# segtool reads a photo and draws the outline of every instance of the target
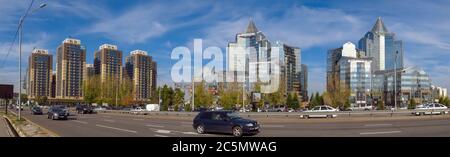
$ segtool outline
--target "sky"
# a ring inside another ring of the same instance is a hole
[[[42,3],[47,3],[46,7],[33,13],[25,20],[23,32],[23,48],[22,67],[24,72],[27,65],[26,61],[33,48],[47,48],[56,60],[56,47],[67,37],[78,38],[87,49],[87,63],[93,63],[94,52],[102,43],[116,44],[124,52],[124,56],[128,55],[130,51],[138,49],[147,51],[158,64],[158,85],[171,84],[170,70],[177,61],[169,58],[173,48],[181,46],[192,48],[194,39],[203,39],[203,48],[214,46],[221,48],[224,52],[228,42],[233,42],[237,33],[244,32],[250,18],[254,21],[259,30],[263,32],[270,41],[281,41],[289,45],[301,48],[302,54],[301,63],[308,65],[309,81],[309,92],[321,92],[325,90],[326,62],[326,56],[327,50],[340,47],[347,41],[356,43],[366,32],[370,30],[378,17],[382,18],[388,30],[395,33],[398,40],[403,40],[405,52],[404,61],[406,66],[416,66],[422,68],[429,74],[433,84],[450,89],[450,83],[447,79],[450,75],[450,20],[448,16],[450,12],[450,1],[446,0],[406,0],[402,1],[382,0],[341,0],[337,1],[305,0],[280,1],[276,0],[186,0],[182,1],[176,0],[157,1],[141,0],[116,1],[110,0],[84,0],[70,1],[48,0],[35,0],[34,9]],[[7,53],[14,37],[19,19],[25,12],[31,0],[0,0],[0,50],[0,84],[13,84],[17,86],[19,53],[16,42],[9,56]]]

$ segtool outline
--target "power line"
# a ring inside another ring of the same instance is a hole
[[[19,29],[17,29],[15,34],[14,37],[13,41],[10,46],[6,55],[3,59],[2,63],[0,67],[1,68],[3,68],[6,61],[9,56],[10,52],[11,52],[12,48],[14,45],[16,41]]]

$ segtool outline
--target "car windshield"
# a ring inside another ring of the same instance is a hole
[[[230,112],[226,114],[228,115],[227,116],[231,119],[235,119],[242,118],[235,112]]]

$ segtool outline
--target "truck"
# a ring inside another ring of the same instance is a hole
[[[146,110],[149,111],[160,111],[160,109],[159,104],[147,104],[146,106]]]

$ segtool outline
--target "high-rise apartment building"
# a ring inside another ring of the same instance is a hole
[[[83,100],[83,94],[82,85],[86,75],[86,49],[81,45],[81,41],[77,39],[67,38],[62,43],[57,49],[57,60],[56,69],[57,73],[56,78],[56,98],[61,99]]]
[[[111,81],[119,83],[122,79],[122,51],[118,50],[117,45],[104,44],[99,47],[99,49],[94,54],[94,73],[99,76],[102,83],[106,81],[111,82]]]
[[[153,93],[152,92],[156,91],[157,83],[156,85],[157,79],[157,63],[153,61],[152,57],[148,55],[146,51],[138,50],[133,50],[130,54],[126,59],[125,70],[125,76],[131,80],[132,80],[134,100],[141,101],[150,101]]]
[[[38,97],[51,97],[51,91],[52,83],[51,85],[52,71],[52,61],[53,57],[52,55],[48,53],[48,50],[40,49],[34,49],[32,52],[31,56],[29,56],[28,63],[29,63],[28,68],[27,81],[28,86],[27,90],[28,98],[33,99],[37,98]]]

